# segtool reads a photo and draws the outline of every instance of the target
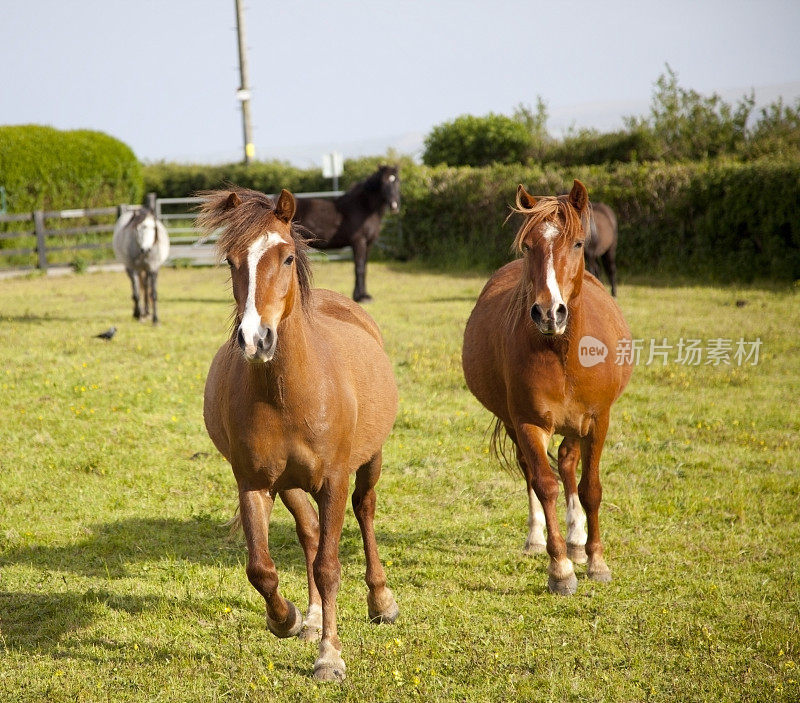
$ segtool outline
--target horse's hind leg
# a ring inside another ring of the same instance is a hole
[[[283,598],[278,589],[278,575],[273,561],[270,556],[268,546],[268,524],[274,501],[268,490],[248,490],[240,488],[239,494],[240,514],[248,551],[247,576],[251,583],[264,598],[266,603],[266,620],[268,629],[278,637],[288,637],[296,635],[302,627],[302,615],[293,603]]]
[[[608,411],[604,415],[597,416],[587,435],[581,439],[582,474],[578,489],[581,503],[586,512],[588,532],[586,551],[588,559],[587,574],[591,579],[602,582],[611,581],[611,572],[604,559],[600,536],[598,512],[602,497],[602,488],[599,476],[599,462],[608,426]]]
[[[134,319],[141,319],[140,290],[140,283],[138,274],[132,268],[126,268],[126,272],[131,282],[132,290],[132,299],[134,303],[133,314]]]
[[[615,251],[616,247],[614,246],[604,253],[601,258],[605,270],[610,282],[612,296],[616,297],[617,292],[616,283],[616,274]]]
[[[585,546],[587,539],[585,526],[586,519],[579,500],[576,478],[576,470],[580,455],[580,449],[578,440],[565,437],[559,447],[558,454],[558,469],[564,488],[567,507],[566,521],[567,525],[567,556],[575,563],[584,564],[587,560]]]
[[[357,302],[365,302],[373,300],[366,290],[366,266],[369,250],[369,245],[364,238],[358,237],[352,244],[355,268],[355,285],[353,295],[353,299]]]
[[[366,569],[365,580],[369,589],[367,598],[369,619],[374,622],[385,623],[393,623],[399,615],[399,609],[391,591],[386,585],[386,576],[379,558],[374,530],[374,517],[376,501],[376,493],[374,489],[381,472],[382,454],[380,450],[371,460],[359,468],[356,474],[355,489],[352,496],[352,505],[360,527],[366,559]]]
[[[293,489],[279,493],[282,500],[295,519],[296,531],[305,556],[309,597],[308,609],[302,630],[298,633],[298,637],[306,641],[318,641],[321,635],[322,623],[322,611],[321,598],[314,579],[313,564],[317,554],[320,530],[317,515],[306,494],[302,489]]]

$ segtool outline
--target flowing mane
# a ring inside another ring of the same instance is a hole
[[[272,198],[258,191],[237,187],[232,187],[222,191],[204,191],[197,194],[205,198],[196,221],[206,237],[219,230],[219,236],[214,248],[220,261],[230,256],[246,258],[249,246],[269,229],[275,214],[275,203]],[[307,254],[308,246],[304,228],[292,222],[290,230],[296,248],[295,259],[302,304],[306,309],[310,298],[312,279],[310,264]],[[228,200],[233,193],[238,197],[242,204],[232,208],[228,205]]]
[[[532,208],[527,208],[520,202],[520,194],[518,193],[512,212],[521,214],[526,218],[517,233],[511,247],[512,251],[518,255],[523,254],[522,245],[528,233],[542,222],[549,220],[556,220],[559,227],[559,238],[571,236],[577,228],[582,228],[587,237],[590,231],[589,219],[591,210],[587,208],[586,213],[582,218],[568,200],[568,195],[539,197]]]
[[[527,208],[521,203],[519,191],[510,216],[515,213],[523,215],[525,219],[516,234],[511,246],[511,251],[517,256],[523,255],[523,244],[528,234],[543,222],[552,221],[558,225],[557,241],[571,236],[581,228],[587,238],[590,231],[591,208],[587,208],[582,217],[569,202],[569,195],[538,197],[533,207]],[[530,276],[527,270],[528,262],[525,261],[520,277],[510,297],[502,318],[504,329],[511,331],[520,319],[520,311],[527,308]],[[531,322],[526,312],[524,320]]]

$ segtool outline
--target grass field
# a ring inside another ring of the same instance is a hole
[[[406,265],[370,264],[371,313],[382,327],[402,397],[395,429],[385,448],[376,520],[379,547],[402,612],[396,626],[372,626],[366,620],[364,561],[357,525],[349,508],[343,535],[339,624],[349,676],[342,685],[315,685],[310,676],[315,646],[274,638],[265,631],[263,602],[245,578],[243,540],[228,540],[225,526],[237,502],[233,476],[206,436],[202,419],[202,389],[210,359],[227,332],[230,309],[226,272],[219,269],[165,270],[161,276],[160,327],[134,323],[124,273],[0,280],[0,379],[4,407],[0,453],[0,700],[5,701],[649,701],[792,701],[800,699],[800,412],[800,287],[719,288],[622,282],[619,300],[636,337],[646,341],[644,355],[614,413],[601,469],[605,492],[600,521],[613,583],[595,585],[578,566],[579,593],[567,599],[546,592],[546,559],[522,556],[527,514],[523,480],[500,470],[488,453],[489,417],[466,390],[459,365],[462,328],[485,276],[436,273]],[[674,362],[679,339],[762,341],[758,363],[686,366]],[[285,596],[304,604],[304,566],[287,510],[277,507],[270,540]],[[348,293],[352,286],[351,263],[316,264],[316,284]],[[646,363],[651,339],[673,346],[666,365]],[[92,337],[113,323],[120,329],[110,343]]]

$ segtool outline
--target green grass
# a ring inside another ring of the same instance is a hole
[[[587,581],[578,566],[579,593],[566,599],[546,593],[546,560],[522,556],[527,514],[523,480],[501,470],[488,454],[489,417],[466,390],[460,370],[461,331],[485,276],[433,273],[406,265],[372,263],[368,281],[375,300],[368,308],[382,327],[400,386],[400,412],[385,451],[376,522],[379,547],[402,612],[396,626],[372,626],[366,620],[364,561],[357,525],[349,509],[343,533],[339,624],[349,676],[342,685],[315,685],[310,676],[316,648],[294,640],[277,640],[265,631],[263,602],[244,574],[245,550],[241,539],[227,540],[226,522],[237,504],[233,476],[204,433],[201,395],[208,364],[228,330],[230,307],[225,272],[219,269],[166,269],[161,277],[160,327],[133,322],[125,273],[0,280],[0,389],[4,398],[0,458],[0,701],[207,701],[284,700],[788,701],[800,698],[800,459],[799,288],[716,288],[700,285],[621,284],[619,300],[636,338],[763,340],[758,366],[639,366],[614,412],[601,471],[605,492],[600,524],[614,581],[606,586]],[[273,515],[272,546],[285,596],[304,605],[304,564],[287,510],[279,506]],[[317,285],[351,291],[351,263],[315,264]],[[108,344],[92,337],[113,323],[120,329]]]

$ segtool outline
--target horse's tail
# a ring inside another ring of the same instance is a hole
[[[237,539],[242,527],[241,517],[239,513],[239,507],[237,506],[233,516],[228,521],[223,524],[223,526],[229,528],[228,536],[227,537],[228,541],[233,541]]]
[[[510,438],[503,422],[498,417],[494,424],[491,435],[490,444],[490,453],[500,464],[502,468],[512,474],[516,474],[517,469],[521,470],[515,456],[510,459],[508,455],[508,447]],[[557,471],[557,456],[556,458],[548,448],[547,454],[549,463],[552,470]]]

